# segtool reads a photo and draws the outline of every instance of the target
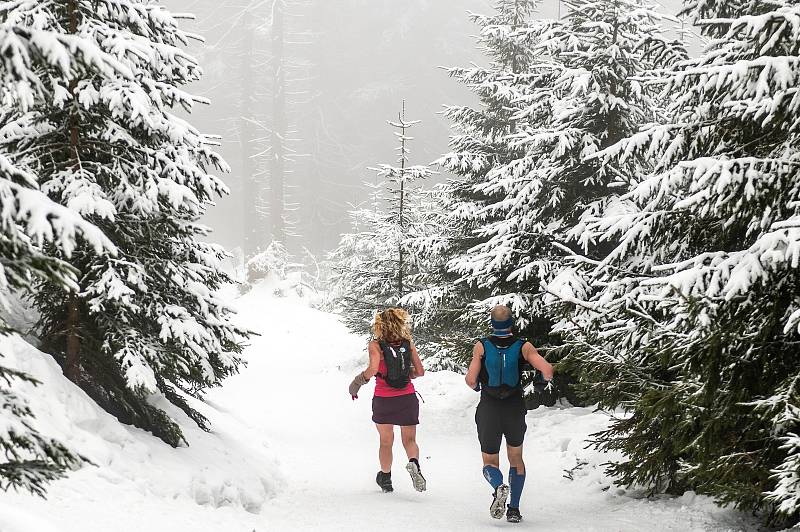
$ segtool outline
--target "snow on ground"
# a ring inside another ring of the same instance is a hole
[[[364,340],[349,334],[334,316],[310,308],[300,300],[272,298],[273,287],[261,285],[237,301],[243,324],[260,333],[247,349],[248,366],[199,406],[213,423],[214,433],[205,434],[179,415],[191,446],[175,450],[139,430],[116,423],[62,377],[52,360],[17,341],[5,341],[4,352],[11,346],[13,355],[3,363],[26,370],[45,383],[38,390],[26,391],[45,433],[59,437],[101,467],[85,467],[51,486],[47,502],[22,494],[0,494],[0,532],[282,531],[287,530],[482,530],[511,529],[555,531],[740,531],[755,529],[741,514],[716,508],[709,499],[689,494],[677,499],[647,500],[614,488],[600,471],[606,457],[584,449],[583,438],[607,424],[604,415],[580,408],[540,408],[529,413],[525,456],[528,472],[521,508],[525,521],[517,526],[488,517],[489,489],[483,478],[473,418],[478,396],[466,387],[461,376],[450,372],[429,373],[415,383],[424,398],[418,438],[423,472],[428,480],[428,492],[415,493],[404,469],[405,459],[398,437],[395,447],[394,494],[381,494],[374,482],[377,465],[377,434],[370,420],[371,383],[354,403],[347,394],[347,386],[366,361]],[[568,481],[562,474],[580,460],[587,463]]]

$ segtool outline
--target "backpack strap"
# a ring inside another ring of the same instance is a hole
[[[518,362],[519,384],[521,387],[523,371],[523,366],[526,361],[522,353],[524,346],[527,342],[527,340],[521,339],[518,338],[512,346],[518,343],[520,344],[518,350]]]
[[[481,356],[481,360],[485,359],[487,351],[487,347],[486,346],[487,342],[491,342],[490,341],[488,337],[483,337],[478,340],[481,344],[484,352]]]
[[[486,367],[486,357],[487,353],[486,342],[488,339],[484,337],[478,339],[483,349],[483,353],[481,356],[481,366],[478,375],[478,382],[483,385],[487,385],[488,381],[488,371]]]
[[[519,357],[522,358],[522,351],[525,344],[528,343],[527,340],[524,340],[520,338],[518,338],[514,343],[509,346],[509,348],[519,343]]]
[[[382,354],[385,358],[385,352],[388,347],[388,344],[383,340],[377,340],[376,338],[376,342],[377,341]],[[386,378],[379,370],[377,373],[376,371],[376,376],[381,378],[385,380]]]

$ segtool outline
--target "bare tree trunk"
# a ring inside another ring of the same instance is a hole
[[[68,297],[66,305],[66,311],[67,315],[65,331],[66,337],[66,357],[64,371],[65,376],[72,382],[76,383],[80,380],[81,354],[81,348],[79,332],[80,324],[80,318],[78,294],[71,292]],[[69,87],[74,100],[72,113],[70,119],[70,155],[73,170],[77,170],[80,164],[79,149],[79,135],[76,98],[77,80],[73,78],[70,82]],[[77,0],[69,0],[67,6],[69,21],[69,32],[73,34],[77,33]]]
[[[401,129],[400,184],[399,213],[399,221],[401,237],[399,243],[399,263],[398,278],[399,298],[402,298],[404,293],[404,256],[403,241],[405,234],[404,206],[405,202],[405,177],[406,155],[406,145],[405,104],[405,100],[403,100],[400,118]]]
[[[286,152],[284,144],[287,137],[286,85],[285,30],[285,8],[283,0],[275,0],[272,23],[272,79],[273,83],[272,110],[270,168],[270,219],[273,239],[285,243],[286,239],[285,210],[285,162]]]
[[[243,250],[245,259],[250,258],[259,248],[261,232],[258,205],[259,187],[257,186],[253,156],[254,125],[251,120],[254,115],[254,107],[255,103],[253,95],[255,91],[253,74],[255,67],[254,62],[254,27],[245,17],[242,24],[243,38],[243,47],[241,61],[241,106],[239,135],[241,147],[241,175],[243,186],[242,192]]]

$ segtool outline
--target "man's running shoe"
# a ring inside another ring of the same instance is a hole
[[[406,468],[410,475],[412,480],[413,485],[416,491],[421,492],[426,491],[426,481],[422,474],[417,459],[411,459],[406,466]]]
[[[490,508],[490,516],[496,519],[500,519],[504,516],[506,509],[506,503],[509,493],[509,486],[505,484],[502,484],[495,489],[494,498]]]
[[[387,473],[380,471],[377,473],[376,482],[381,488],[384,493],[392,492],[393,488],[391,478],[391,472]]]
[[[510,505],[507,509],[506,514],[507,521],[511,523],[518,523],[522,521],[522,517],[518,508],[510,507]]]

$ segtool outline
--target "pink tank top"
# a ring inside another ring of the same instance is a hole
[[[411,394],[415,394],[415,389],[411,379],[409,382],[404,388],[400,389],[389,386],[383,378],[376,375],[376,382],[374,394],[375,397],[394,397]],[[388,370],[382,354],[378,371],[382,374],[386,374]]]

